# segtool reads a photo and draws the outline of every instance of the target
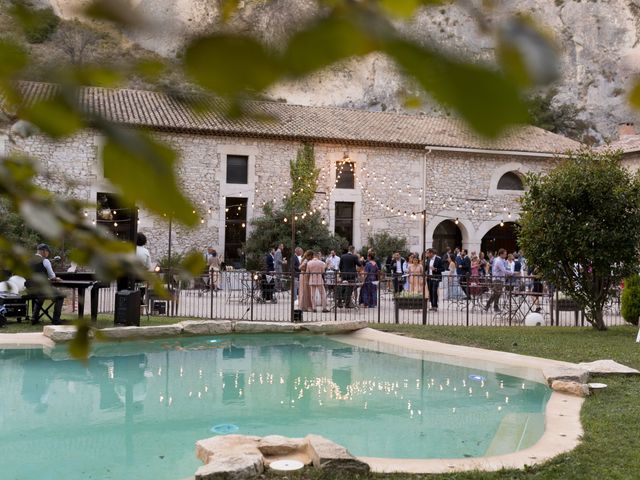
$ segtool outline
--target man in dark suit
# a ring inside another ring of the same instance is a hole
[[[341,284],[339,285],[336,304],[339,308],[345,306],[348,308],[353,308],[352,297],[353,296],[354,284],[357,279],[357,267],[362,265],[355,253],[355,246],[349,246],[348,251],[340,257],[340,262]]]
[[[266,271],[261,274],[261,278],[262,300],[276,303],[276,300],[274,296],[274,291],[275,283],[274,279],[275,265],[275,249],[271,248],[265,257]]]
[[[394,295],[402,292],[404,283],[403,279],[403,275],[405,274],[406,263],[405,259],[401,256],[399,252],[394,252],[387,264],[387,275],[392,275],[392,280],[394,291]]]
[[[275,251],[272,247],[265,257],[266,271],[267,272],[274,272],[275,270],[275,257],[274,255]]]
[[[438,307],[438,292],[439,284],[442,278],[442,273],[444,266],[442,259],[438,256],[433,248],[429,248],[426,253],[425,271],[427,275],[427,283],[429,294],[429,298],[431,305],[431,310],[437,311]]]
[[[469,289],[469,281],[471,273],[471,261],[469,257],[466,249],[462,249],[460,253],[461,262],[460,263],[460,276],[459,278],[461,287],[465,294],[468,300],[470,298]]]

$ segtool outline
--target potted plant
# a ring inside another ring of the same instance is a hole
[[[397,309],[422,309],[426,304],[426,300],[421,293],[402,292],[394,295],[394,302]]]

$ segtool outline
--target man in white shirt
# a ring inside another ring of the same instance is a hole
[[[494,312],[500,312],[499,301],[504,285],[505,277],[512,278],[513,276],[513,272],[509,270],[506,259],[507,257],[507,251],[502,247],[498,252],[498,257],[495,258],[492,267],[492,294],[485,307],[485,311],[488,311],[493,302],[494,308]]]
[[[136,256],[138,259],[144,266],[146,270],[150,271],[152,270],[151,263],[151,259],[149,250],[145,247],[147,240],[146,236],[142,233],[138,233],[136,239]]]
[[[337,271],[339,270],[340,262],[340,257],[339,257],[335,254],[335,250],[331,250],[330,254],[327,258],[326,262],[327,264],[327,268],[332,270]]]
[[[399,252],[394,252],[389,267],[390,265],[392,276],[392,280],[394,289],[394,293],[401,293],[403,289],[403,284],[402,277],[405,272],[405,260],[401,256]]]

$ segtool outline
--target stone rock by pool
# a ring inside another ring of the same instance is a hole
[[[278,435],[271,435],[263,437],[236,435],[226,435],[201,440],[196,443],[196,456],[206,464],[197,470],[195,476],[196,480],[239,480],[253,478],[261,474],[266,466],[276,460],[298,460],[307,466],[313,463],[314,467],[333,472],[348,473],[367,473],[371,467],[350,454],[346,448],[318,435],[309,435],[304,438],[290,438]]]
[[[180,322],[182,329],[182,333],[192,335],[211,335],[231,333],[233,325],[231,321],[205,320],[188,320]]]
[[[629,367],[609,359],[604,359],[591,362],[582,362],[577,365],[582,368],[583,368],[593,375],[625,374],[626,375],[636,375],[640,374],[640,371]]]
[[[589,396],[590,392],[589,386],[586,384],[573,381],[555,380],[551,383],[551,388],[555,391],[566,393],[578,396],[583,397]]]
[[[555,366],[543,369],[543,374],[547,381],[549,386],[551,387],[554,381],[559,380],[570,382],[576,382],[582,384],[586,383],[590,374],[586,369],[570,366]]]

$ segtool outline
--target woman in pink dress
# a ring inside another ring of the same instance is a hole
[[[312,309],[311,294],[309,282],[309,275],[307,272],[307,265],[309,261],[313,259],[314,254],[311,250],[307,250],[302,257],[302,262],[300,266],[300,274],[298,298],[298,309],[306,311],[310,311]]]

